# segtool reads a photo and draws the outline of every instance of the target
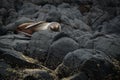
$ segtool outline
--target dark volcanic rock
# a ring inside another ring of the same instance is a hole
[[[39,6],[36,5],[29,2],[25,2],[21,8],[21,10],[19,10],[19,15],[21,16],[25,15],[24,16],[31,18],[33,17],[33,13],[34,14],[39,10]]]
[[[93,48],[104,52],[107,56],[120,60],[119,58],[120,56],[120,52],[119,54],[120,50],[119,52],[120,48],[119,50],[120,45],[120,41],[119,43],[120,39],[119,36],[116,36],[116,37],[113,35],[114,36],[110,35],[106,35],[104,36],[98,37],[94,39],[87,42],[85,46],[87,47],[85,48],[92,48],[93,50]]]
[[[18,45],[21,44],[25,44],[29,43],[29,40],[30,38],[22,36],[23,35],[18,35],[10,34],[12,35],[8,35],[2,36],[0,38],[0,46],[1,48],[5,48],[9,49],[7,48],[12,49],[17,47],[18,51],[19,50],[22,50],[22,46],[18,49]],[[26,47],[25,45],[24,48]]]
[[[0,58],[3,59],[9,64],[13,67],[30,67],[28,68],[33,67],[38,67],[38,65],[37,65],[35,60],[31,58],[25,56],[20,52],[13,50],[0,48],[1,54],[0,55],[1,57]]]
[[[45,59],[48,52],[48,50],[51,44],[53,37],[53,33],[48,31],[49,30],[44,30],[46,31],[42,31],[34,33],[31,38],[30,42],[28,46],[28,55],[32,57],[37,58],[39,60],[44,60]]]
[[[46,62],[47,66],[53,69],[55,69],[62,61],[64,57],[67,53],[75,50],[78,49],[78,45],[79,46],[77,42],[76,42],[72,39],[70,38],[65,37],[61,38],[58,40],[52,43],[52,44],[49,49],[48,57]]]
[[[5,26],[4,28],[9,31],[15,31],[18,26],[23,23],[31,22],[35,21],[30,19],[30,18],[25,17],[21,17],[16,20],[16,21]]]
[[[118,34],[120,33],[120,16],[118,16],[108,22],[106,22],[101,26],[102,28],[101,32],[104,33],[109,34],[113,33]]]
[[[67,54],[64,59],[63,62],[63,67],[62,66],[57,68],[58,75],[62,75],[62,73],[59,73],[60,72],[65,72],[67,73],[68,72],[71,74],[67,74],[68,76],[72,74],[79,73],[77,72],[84,71],[92,80],[96,79],[94,80],[100,80],[102,79],[107,75],[111,74],[113,70],[112,67],[113,69],[113,65],[112,65],[110,60],[106,55],[105,57],[104,53],[96,50],[88,49],[80,49],[75,51],[74,51]],[[66,69],[65,70],[66,71],[58,71],[60,70],[64,70],[60,67],[64,68],[64,66],[68,68]],[[65,73],[63,73],[64,75]]]
[[[76,39],[79,44],[80,49],[81,48],[85,48],[85,44],[90,40],[91,40],[92,34],[88,33],[88,34],[81,35],[81,36],[76,38]]]
[[[48,14],[47,19],[46,17],[46,21],[51,22],[60,22],[60,18],[61,16],[60,12],[56,12],[56,10],[52,11],[51,10]]]
[[[26,77],[25,75],[24,80],[54,80],[52,76],[51,77],[50,73],[44,70],[36,69],[27,69],[22,72],[26,73]]]
[[[10,72],[6,71],[10,68],[11,68],[11,66],[7,64],[4,60],[0,60],[0,76],[1,74],[0,78],[1,80],[1,76],[5,78],[8,74]]]
[[[87,75],[83,72],[81,72],[79,73],[74,75],[67,78],[61,79],[64,80],[88,80],[88,79]]]

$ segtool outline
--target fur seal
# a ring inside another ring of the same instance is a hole
[[[41,22],[36,22],[24,23],[18,26],[17,31],[18,32],[20,32],[21,34],[21,32],[26,35],[29,36],[33,34],[34,32],[44,30],[48,30],[58,32],[56,31],[61,31],[61,25],[57,22],[51,22],[39,21]]]

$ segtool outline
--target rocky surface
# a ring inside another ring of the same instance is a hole
[[[120,80],[120,5],[120,0],[0,0],[0,58],[0,80]],[[16,29],[20,24],[30,22],[39,22],[37,21],[55,22],[59,22],[61,26],[61,32],[55,32],[47,30],[41,31],[36,32],[29,37],[21,33],[16,33]]]

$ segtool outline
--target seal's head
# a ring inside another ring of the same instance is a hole
[[[53,31],[58,32],[56,31],[61,31],[61,25],[59,23],[55,22],[51,22],[49,26],[50,30]]]

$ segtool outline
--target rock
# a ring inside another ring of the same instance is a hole
[[[6,24],[13,23],[15,22],[18,17],[18,14],[15,9],[9,9],[8,13],[8,17],[5,22]]]
[[[35,63],[37,62],[37,61],[31,58],[25,56],[20,52],[13,50],[8,49],[0,48],[1,54],[0,53],[1,59],[3,59],[10,65],[12,65],[10,66],[14,68],[15,67],[29,67],[27,68],[34,67],[41,67]]]
[[[81,48],[85,48],[85,44],[90,40],[91,40],[92,36],[92,34],[88,33],[90,34],[84,33],[86,34],[82,35],[81,36],[76,38],[76,39],[79,44],[80,49]]]
[[[70,20],[67,16],[63,15],[61,15],[61,21],[63,24],[70,25]]]
[[[50,11],[48,14],[48,15],[46,19],[46,21],[51,22],[60,22],[60,18],[61,16],[60,12],[59,12],[55,10],[54,11]]]
[[[89,32],[85,32],[80,30],[73,30],[69,33],[67,34],[71,35],[69,36],[78,41],[78,39],[81,35],[82,36],[86,34],[91,34]]]
[[[58,12],[59,12],[63,15],[67,16],[68,18],[73,20],[73,19],[77,18],[75,19],[81,19],[82,17],[82,15],[78,9],[74,8],[58,8]]]
[[[94,0],[94,4],[95,2],[97,6],[98,6],[105,11],[106,11],[113,16],[119,15],[120,14],[119,11],[119,5],[120,1],[119,0],[113,1],[114,0],[109,0],[103,1],[105,0],[100,1],[98,0]],[[104,3],[104,4],[103,5],[103,3]],[[116,8],[117,8],[117,9],[116,10]]]
[[[0,35],[4,35],[8,32],[7,31],[5,28],[1,27],[0,28]]]
[[[4,78],[8,76],[9,72],[7,71],[10,67],[11,69],[11,66],[7,64],[4,60],[0,60],[0,76],[1,74],[0,78],[1,80],[1,77],[5,77]]]
[[[6,24],[5,29],[8,31],[15,31],[17,27],[15,23],[11,23],[7,25]]]
[[[120,38],[119,37],[115,37],[111,35],[104,35],[106,36],[101,36],[89,41],[85,44],[86,48],[93,48],[104,52],[107,56],[120,60],[119,58],[120,56],[119,50],[120,42],[119,43]]]
[[[20,17],[20,19],[19,17],[17,21],[16,19],[15,25],[17,26],[23,23],[29,22],[33,22],[34,21],[29,18],[25,17]]]
[[[71,7],[70,4],[66,3],[61,3],[63,4],[58,5],[58,8],[62,8],[60,9],[65,8],[70,8]]]
[[[54,33],[47,31],[49,30],[42,30],[44,31],[40,31],[33,34],[31,38],[30,43],[28,45],[28,55],[32,57],[36,58],[41,61],[43,61],[45,59],[48,52],[48,50],[51,44],[53,37],[53,35],[56,33],[52,34]]]
[[[60,73],[59,72],[67,72],[66,73],[63,73],[63,75],[64,74],[68,73],[68,72],[71,73],[66,75],[70,76],[72,74],[75,74],[82,71],[86,73],[89,77],[93,79],[97,80],[101,79],[100,80],[106,76],[107,75],[111,74],[113,72],[113,68],[112,70],[113,66],[112,63],[109,58],[105,55],[104,54],[103,52],[97,50],[87,49],[80,49],[76,50],[67,54],[64,59],[63,62],[62,66],[63,66],[64,69],[64,65],[66,69],[67,66],[67,69],[63,71],[63,70],[62,68],[62,71],[61,70],[61,67],[59,67],[58,66],[57,71],[60,76],[62,73]]]
[[[82,21],[83,20],[74,19],[74,21],[76,28],[77,28],[83,31],[91,32],[92,31],[90,27],[91,26],[89,26]]]
[[[74,75],[67,78],[61,79],[64,80],[88,80],[88,79],[87,75],[83,72],[81,72],[79,73]]]
[[[37,21],[41,20],[44,21],[53,21],[51,20],[55,21],[53,20],[59,20],[59,15],[56,14],[60,14],[59,13],[54,5],[47,4],[43,6],[39,9],[38,14]],[[53,16],[53,14],[55,14],[57,16]],[[50,13],[54,13],[52,14]],[[56,11],[56,12],[55,13],[55,11]],[[56,18],[58,19],[55,19]]]
[[[24,3],[20,11],[19,10],[19,15],[23,15],[29,17],[34,14],[39,10],[39,7],[38,6],[33,4],[29,2],[25,2],[27,3]]]
[[[30,38],[19,35],[16,35],[12,34],[14,35],[9,35],[1,36],[0,39],[0,47],[3,48],[8,48],[6,49],[10,48],[9,49],[17,48],[19,50],[20,50],[22,49],[22,45],[21,47],[18,45],[22,44],[26,44],[30,42],[29,41]],[[23,50],[27,49],[25,47],[27,46],[24,46],[25,49]],[[19,47],[20,48],[18,48],[18,47]]]
[[[102,25],[102,29],[101,32],[107,34],[113,34],[111,33],[119,34],[120,30],[119,25],[120,27],[120,21],[119,23],[120,19],[120,16],[118,16],[114,18],[108,22],[107,22]]]
[[[72,39],[71,38],[63,37],[63,38],[56,40],[58,41],[53,42],[49,49],[48,57],[46,61],[46,65],[51,68],[54,69],[61,63],[65,55],[69,52],[76,50],[78,47],[79,46],[77,42],[76,42]]]
[[[54,80],[52,75],[48,72],[44,70],[36,69],[27,69],[23,71],[26,75],[23,80],[40,80],[38,79],[43,80]]]

